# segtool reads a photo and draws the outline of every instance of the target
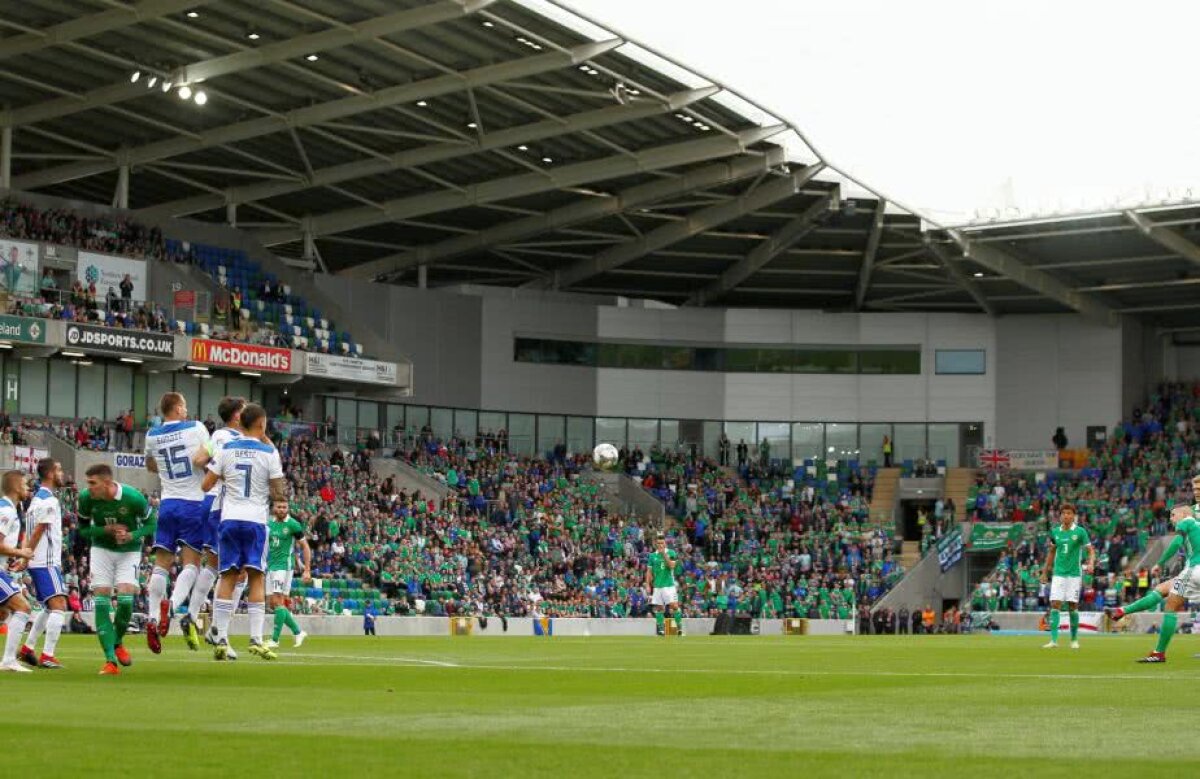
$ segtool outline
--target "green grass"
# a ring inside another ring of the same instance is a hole
[[[819,776],[1073,776],[1095,774],[1145,777],[1200,775],[1200,754],[1193,729],[1200,717],[1200,640],[1179,636],[1166,666],[1140,666],[1131,662],[1152,647],[1148,636],[1085,637],[1083,651],[1043,651],[1038,637],[686,638],[436,638],[414,639],[313,638],[299,651],[283,650],[276,664],[249,657],[225,665],[186,651],[175,634],[160,657],[148,656],[139,636],[131,637],[136,665],[118,678],[96,677],[100,656],[94,638],[64,637],[58,654],[69,670],[0,678],[11,722],[25,734],[19,760],[22,776],[139,775],[346,776],[611,776],[648,775],[743,776],[761,773]]]

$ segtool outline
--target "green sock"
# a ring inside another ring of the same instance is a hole
[[[1059,634],[1060,614],[1059,610],[1051,610],[1049,617],[1049,626],[1051,641],[1053,642],[1057,642]]]
[[[1080,618],[1078,610],[1072,610],[1069,612],[1070,628],[1070,637],[1073,642],[1077,639]]]
[[[95,618],[97,635],[106,659],[110,662],[115,662],[115,637],[111,611],[111,602],[109,596],[97,596],[95,602]]]
[[[298,635],[302,631],[299,624],[294,618],[293,614],[289,610],[285,608],[285,624],[294,635]]]
[[[272,641],[278,642],[286,619],[287,609],[279,605],[274,611],[274,619],[272,635]]]
[[[1161,629],[1156,648],[1156,652],[1165,653],[1165,652],[1175,632],[1177,623],[1177,612],[1167,612],[1164,615]]]
[[[677,610],[673,616],[676,627],[682,633],[682,618],[683,618],[681,610]]]
[[[1140,599],[1123,608],[1125,614],[1135,613],[1143,611],[1152,611],[1157,609],[1164,599],[1156,590],[1152,590]]]
[[[117,604],[114,621],[115,645],[121,645],[132,618],[133,610],[133,596],[128,594],[119,594],[117,597]]]
[[[665,632],[665,614],[661,611],[655,612],[655,618],[658,632]]]

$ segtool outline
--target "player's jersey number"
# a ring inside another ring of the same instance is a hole
[[[236,470],[244,472],[243,498],[250,498],[251,494],[251,490],[253,466],[247,463],[235,465]]]
[[[158,449],[158,454],[160,459],[166,467],[167,477],[172,480],[192,477],[192,466],[190,458],[186,455],[186,446],[179,445],[174,447]]]

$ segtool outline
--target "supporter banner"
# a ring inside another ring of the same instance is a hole
[[[955,528],[937,541],[937,547],[940,570],[944,573],[961,560],[964,549],[963,536],[961,526]]]
[[[971,528],[970,541],[970,548],[975,551],[985,551],[1005,548],[1011,542],[1018,542],[1024,534],[1024,523],[973,523]]]
[[[168,334],[140,331],[122,330],[72,323],[66,325],[66,344],[68,348],[77,348],[104,351],[127,355],[167,358],[174,357],[174,337]]]
[[[146,458],[144,453],[114,453],[114,466],[117,468],[124,468],[145,470]]]
[[[315,424],[302,422],[290,421],[284,421],[276,419],[271,423],[276,431],[284,438],[309,437],[316,437],[317,427]]]
[[[979,451],[978,458],[979,467],[991,470],[1050,470],[1059,468],[1058,452],[1053,450],[1014,450],[984,449]]]
[[[44,449],[33,448],[26,446],[14,446],[14,468],[25,471],[27,473],[32,474],[36,471],[36,467],[39,460],[49,457],[49,451]]]
[[[215,341],[207,339],[193,338],[191,349],[191,360],[195,362],[243,370],[292,373],[292,351],[287,349],[229,342]]]
[[[98,299],[103,299],[110,286],[120,295],[120,284],[128,273],[133,284],[132,299],[136,301],[143,301],[147,299],[147,270],[145,261],[80,251],[78,255],[75,277],[85,285],[95,284]]]
[[[0,315],[0,341],[11,341],[29,343],[46,343],[46,321],[30,318],[5,315]]]
[[[1081,631],[1093,633],[1099,633],[1102,627],[1104,616],[1103,612],[1081,612],[1079,614],[1079,627]],[[1060,623],[1059,628],[1062,633],[1069,633],[1070,627],[1070,612],[1065,609],[1060,612]]]
[[[37,243],[0,239],[0,283],[5,291],[23,295],[36,294],[40,282],[39,255],[39,248]]]
[[[320,377],[333,378],[359,382],[393,385],[397,384],[397,365],[394,363],[340,356],[312,353],[306,353],[306,375]]]

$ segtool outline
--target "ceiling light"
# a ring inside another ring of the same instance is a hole
[[[82,366],[89,366],[93,365],[93,361],[89,360],[78,360],[75,364]]]
[[[192,95],[192,91],[190,87],[186,85],[184,85],[179,88],[177,93],[180,99],[186,100],[190,99]]]
[[[207,102],[207,93],[201,90],[195,93],[194,98],[195,103],[200,106],[204,106]]]
[[[525,145],[521,145],[517,147],[519,151],[523,152],[528,151],[529,146]]]
[[[262,37],[256,32],[250,32],[247,36],[249,40],[255,41]]]
[[[547,156],[542,158],[542,162],[548,164],[552,163],[553,159]]]
[[[132,83],[137,83],[141,76],[141,72],[140,71],[135,71],[131,74],[130,81]]]
[[[250,371],[240,371],[241,375],[249,377],[261,377],[261,373]]]
[[[628,94],[635,96],[637,96],[641,94],[640,90],[636,89],[628,89]]]
[[[985,274],[982,272],[976,272],[973,274],[975,278],[983,278]]]
[[[147,83],[147,88],[153,88],[158,81],[158,76],[151,76]]]
[[[494,23],[490,21],[482,21],[482,26],[486,28],[492,28],[494,27]]]
[[[169,81],[164,79],[161,85],[161,90],[165,93],[170,91],[172,87],[172,83]]]
[[[60,354],[65,357],[80,358],[84,357],[86,355],[82,352],[64,351]]]
[[[194,19],[199,18],[199,13],[194,10],[186,12],[187,18]]]
[[[134,364],[142,364],[143,360],[137,358],[125,357],[121,357],[119,362]]]
[[[428,106],[428,102],[424,100],[420,100],[415,104],[419,107],[426,107]]]
[[[208,371],[208,368],[204,366],[194,365],[188,365],[185,367],[189,370],[200,372],[204,372]]]
[[[466,126],[470,129],[476,129],[478,125],[474,122],[469,122]]]
[[[0,342],[0,349],[9,350],[13,349],[13,345],[8,342]]]
[[[319,59],[319,55],[315,54],[308,54],[305,59],[310,62],[314,62]]]
[[[586,73],[590,70],[590,66],[589,66],[585,64],[578,67],[580,68],[578,69]]]

